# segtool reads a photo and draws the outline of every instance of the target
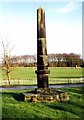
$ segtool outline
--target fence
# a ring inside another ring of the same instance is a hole
[[[57,78],[53,80],[50,79],[49,82],[49,84],[61,84],[68,83],[66,84],[75,83],[84,83],[84,78],[80,77],[82,78]],[[30,79],[26,80],[28,79],[24,80],[20,80],[18,79],[16,80],[10,80],[10,85],[37,85],[37,80],[32,80]],[[2,86],[9,85],[8,80],[0,80],[0,86]]]

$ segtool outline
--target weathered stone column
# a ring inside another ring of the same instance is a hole
[[[37,11],[37,70],[35,71],[37,75],[37,84],[38,88],[48,88],[48,75],[50,71],[48,69],[48,58],[47,54],[46,41],[46,36],[45,21],[45,13],[43,9],[42,8],[38,8]]]
[[[60,90],[54,89],[48,87],[48,76],[50,72],[48,69],[48,58],[47,54],[46,41],[46,37],[45,22],[45,14],[43,9],[42,8],[38,8],[37,11],[37,70],[35,71],[37,75],[37,84],[38,88],[35,89],[35,90],[27,92],[22,93],[22,98],[24,101],[37,102],[60,102],[69,100],[69,97],[67,93]]]

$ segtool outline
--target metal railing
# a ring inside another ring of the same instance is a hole
[[[80,77],[82,78],[59,78],[53,79],[49,79],[49,84],[65,84],[78,83],[84,83],[84,77]],[[10,85],[37,85],[37,80],[27,79],[23,80],[17,79],[13,80],[10,80]],[[9,84],[8,80],[0,80],[0,86],[4,86],[9,85]]]

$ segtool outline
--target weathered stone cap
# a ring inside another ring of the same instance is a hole
[[[36,10],[42,11],[44,14],[44,11],[45,13],[44,8],[40,7]]]

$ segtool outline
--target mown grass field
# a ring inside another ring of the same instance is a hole
[[[50,80],[54,79],[53,80],[57,78],[79,78],[83,76],[84,76],[84,71],[83,73],[84,68],[49,68],[50,72],[49,77]],[[36,68],[32,67],[18,67],[16,68],[12,68],[13,70],[11,73],[11,79],[18,79],[22,80],[27,79],[36,80],[36,76],[35,72]],[[6,75],[2,74],[2,79],[6,79]]]
[[[64,91],[68,92],[69,96],[70,96],[70,100],[66,102],[52,103],[36,103],[24,102],[21,100],[20,93],[26,91],[26,90],[8,90],[4,90],[2,96],[2,118],[8,120],[10,120],[14,118],[17,118],[21,120],[22,118],[22,120],[26,119],[30,120],[28,119],[30,118],[38,120],[42,119],[42,118],[46,120],[46,119],[51,118],[52,120],[55,119],[68,120],[72,119],[75,120],[77,118],[78,118],[77,120],[83,120],[84,116],[84,106],[83,101],[84,103],[83,96],[83,92],[84,92],[82,87],[71,87],[69,88],[60,88]],[[31,90],[27,90],[28,91],[30,91]]]

